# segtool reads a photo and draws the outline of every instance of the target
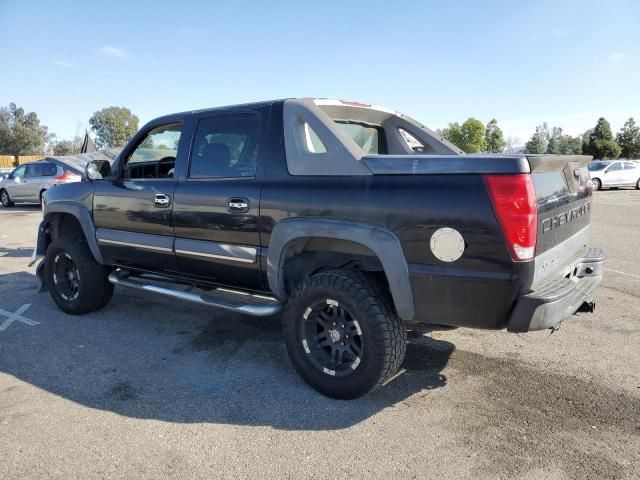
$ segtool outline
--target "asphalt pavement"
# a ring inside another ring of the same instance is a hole
[[[425,326],[409,333],[410,343],[400,376],[373,393],[355,401],[336,401],[321,396],[302,382],[289,362],[281,336],[279,318],[258,319],[231,314],[144,293],[119,288],[105,310],[76,318],[60,312],[46,293],[38,294],[33,268],[27,268],[41,215],[39,207],[0,208],[0,479],[82,478],[309,478],[582,479],[640,479],[640,191],[631,190],[597,191],[592,220],[592,244],[608,248],[609,255],[594,314],[579,314],[563,323],[559,331],[522,334]]]

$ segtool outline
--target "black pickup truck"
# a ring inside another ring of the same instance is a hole
[[[95,161],[86,167],[85,181],[47,190],[34,260],[44,258],[37,271],[56,304],[66,313],[81,314],[99,309],[110,301],[115,284],[255,316],[283,315],[285,341],[292,362],[305,381],[325,395],[349,399],[363,395],[393,375],[402,364],[406,346],[405,326],[418,322],[523,332],[555,327],[578,310],[593,311],[592,293],[602,278],[605,251],[588,246],[592,191],[585,156],[467,155],[423,125],[397,112],[361,103],[307,98],[273,101],[174,114],[155,119],[140,130],[112,164]]]

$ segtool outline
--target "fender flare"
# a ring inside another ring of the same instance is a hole
[[[381,263],[388,281],[391,294],[398,315],[404,320],[408,321],[413,319],[415,311],[408,267],[400,242],[394,233],[381,227],[364,223],[348,221],[317,218],[295,218],[283,220],[275,225],[271,235],[267,256],[267,277],[270,288],[279,298],[283,299],[287,297],[284,279],[284,262],[288,245],[292,241],[298,238],[309,237],[320,237],[347,240],[361,244],[373,251]]]
[[[99,249],[96,237],[96,231],[91,214],[85,206],[74,202],[62,201],[57,201],[46,205],[45,210],[45,221],[50,214],[60,213],[69,214],[77,219],[81,227],[90,250],[97,263],[104,266],[104,261],[101,253]]]

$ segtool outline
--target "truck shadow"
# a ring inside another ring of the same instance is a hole
[[[410,332],[406,358],[399,374],[384,386],[357,400],[341,401],[324,397],[306,385],[291,366],[282,340],[280,318],[261,319],[213,311],[204,307],[119,289],[111,303],[99,312],[79,317],[66,315],[59,311],[47,294],[37,294],[34,276],[23,273],[0,275],[0,308],[12,313],[25,303],[33,304],[24,315],[41,323],[33,327],[16,323],[0,333],[0,371],[42,389],[91,408],[110,411],[129,417],[186,423],[210,423],[261,426],[290,430],[330,430],[347,428],[367,419],[383,409],[396,408],[412,398],[446,385],[446,377],[442,372],[455,348],[451,343],[430,338],[419,331]],[[0,324],[7,318],[0,313]]]

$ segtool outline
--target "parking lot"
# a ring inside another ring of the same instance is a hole
[[[80,317],[67,316],[57,309],[48,294],[38,294],[33,268],[27,268],[41,215],[38,206],[0,209],[0,478],[329,478],[477,478],[566,479],[640,478],[640,192],[633,190],[597,191],[592,220],[592,244],[608,248],[609,258],[594,314],[580,314],[565,322],[559,330],[517,335],[501,331],[431,328],[410,332],[410,343],[401,375],[371,395],[349,402],[327,399],[305,385],[290,364],[281,338],[278,318],[265,319],[242,317],[139,292],[117,289],[112,301],[103,311]]]

